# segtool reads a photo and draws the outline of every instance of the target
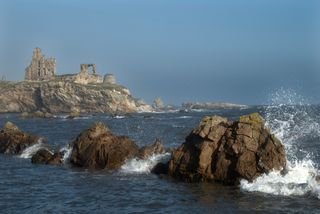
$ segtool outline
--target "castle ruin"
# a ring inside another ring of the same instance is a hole
[[[100,75],[96,73],[96,64],[80,64],[80,73],[70,74],[56,75],[56,59],[52,58],[46,59],[42,53],[40,48],[34,48],[32,59],[30,65],[26,68],[25,73],[25,80],[30,81],[36,81],[53,80],[72,82],[82,84],[102,84],[100,83],[109,84],[116,84],[115,78],[113,74],[106,74],[103,79]]]
[[[101,76],[97,74],[96,73],[96,65],[94,64],[81,64],[80,67],[80,71],[75,77],[75,78],[74,82],[77,83],[83,84],[94,83],[102,83],[103,81]],[[89,67],[93,68],[92,69],[92,73],[89,72]]]
[[[33,52],[32,60],[30,65],[25,69],[25,80],[34,81],[49,80],[53,78],[55,76],[56,72],[56,59],[52,58],[50,58],[46,59],[44,55],[42,53],[40,48],[35,48]]]

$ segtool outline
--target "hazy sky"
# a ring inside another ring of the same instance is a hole
[[[284,0],[166,0],[94,0],[87,1],[72,0],[0,0],[0,76],[5,75],[8,80],[22,80],[24,76],[24,69],[30,62],[33,49],[39,46],[47,57],[56,57],[58,65],[58,74],[79,72],[81,63],[96,63],[98,74],[114,73],[119,83],[128,87],[135,97],[140,97],[150,102],[156,97],[161,97],[165,102],[178,104],[184,101],[222,101],[249,104],[264,103],[271,92],[281,87],[291,88],[317,104],[320,100],[320,1]]]

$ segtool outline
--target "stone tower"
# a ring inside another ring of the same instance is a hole
[[[116,84],[116,80],[114,75],[112,74],[106,74],[104,77],[103,83],[108,84]]]
[[[52,58],[50,58],[46,59],[44,55],[42,53],[40,48],[35,48],[33,52],[32,60],[30,64],[25,70],[25,80],[34,81],[48,80],[54,77],[56,73],[56,59]]]

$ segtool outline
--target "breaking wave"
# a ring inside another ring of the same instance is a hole
[[[63,154],[62,163],[66,164],[67,163],[69,162],[72,150],[72,147],[69,145],[65,146],[60,149],[60,152],[64,153]]]
[[[44,139],[40,138],[37,143],[33,145],[28,147],[24,150],[23,151],[20,155],[19,157],[22,158],[26,158],[24,159],[30,158],[39,150],[43,148],[45,148],[45,146],[43,142],[43,140]]]
[[[162,154],[155,154],[151,156],[147,159],[145,160],[136,158],[129,160],[126,161],[124,165],[120,168],[120,172],[122,173],[129,174],[146,174],[150,173],[152,169],[157,163],[165,161],[169,161],[168,160],[170,156],[170,153],[166,153]]]
[[[243,179],[240,184],[241,189],[248,191],[257,191],[270,194],[287,196],[292,195],[301,195],[312,194],[320,199],[320,180],[318,167],[314,160],[314,156],[311,151],[306,151],[306,143],[312,143],[312,147],[317,146],[320,136],[320,130],[319,117],[317,120],[316,110],[294,91],[292,90],[281,89],[272,95],[271,104],[265,110],[266,124],[271,130],[282,142],[285,145],[287,157],[287,163],[286,174],[282,175],[280,172],[274,171],[259,177],[251,183]]]

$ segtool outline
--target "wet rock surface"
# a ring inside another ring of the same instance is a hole
[[[159,139],[155,139],[157,140],[152,144],[147,146],[142,147],[139,151],[138,156],[138,158],[146,160],[144,159],[146,159],[153,155],[162,154],[166,152],[166,150],[164,146],[160,140]]]
[[[112,170],[120,168],[124,164],[125,160],[131,159],[137,155],[139,151],[138,146],[131,140],[125,136],[117,136],[112,133],[102,122],[96,123],[90,128],[82,132],[73,143],[72,142],[73,147],[70,159],[70,162],[74,165],[81,167],[93,169],[107,169]]]
[[[63,154],[62,152],[58,152],[58,151],[53,153],[47,149],[40,149],[32,156],[31,161],[34,164],[43,164],[58,165],[62,164]]]
[[[24,149],[37,143],[42,139],[40,137],[28,134],[22,131],[14,124],[10,122],[6,122],[4,126],[0,131],[0,153],[9,154],[20,154],[22,153]]]
[[[226,118],[215,116],[207,117],[203,118],[199,125],[190,133],[185,142],[177,149],[173,151],[171,160],[169,161],[168,174],[173,177],[188,182],[211,181],[219,181],[228,184],[237,184],[241,178],[251,181],[263,173],[267,173],[273,170],[280,170],[286,167],[286,156],[284,147],[281,143],[265,126],[264,119],[257,113],[252,114],[240,117],[239,121],[230,121]]]

